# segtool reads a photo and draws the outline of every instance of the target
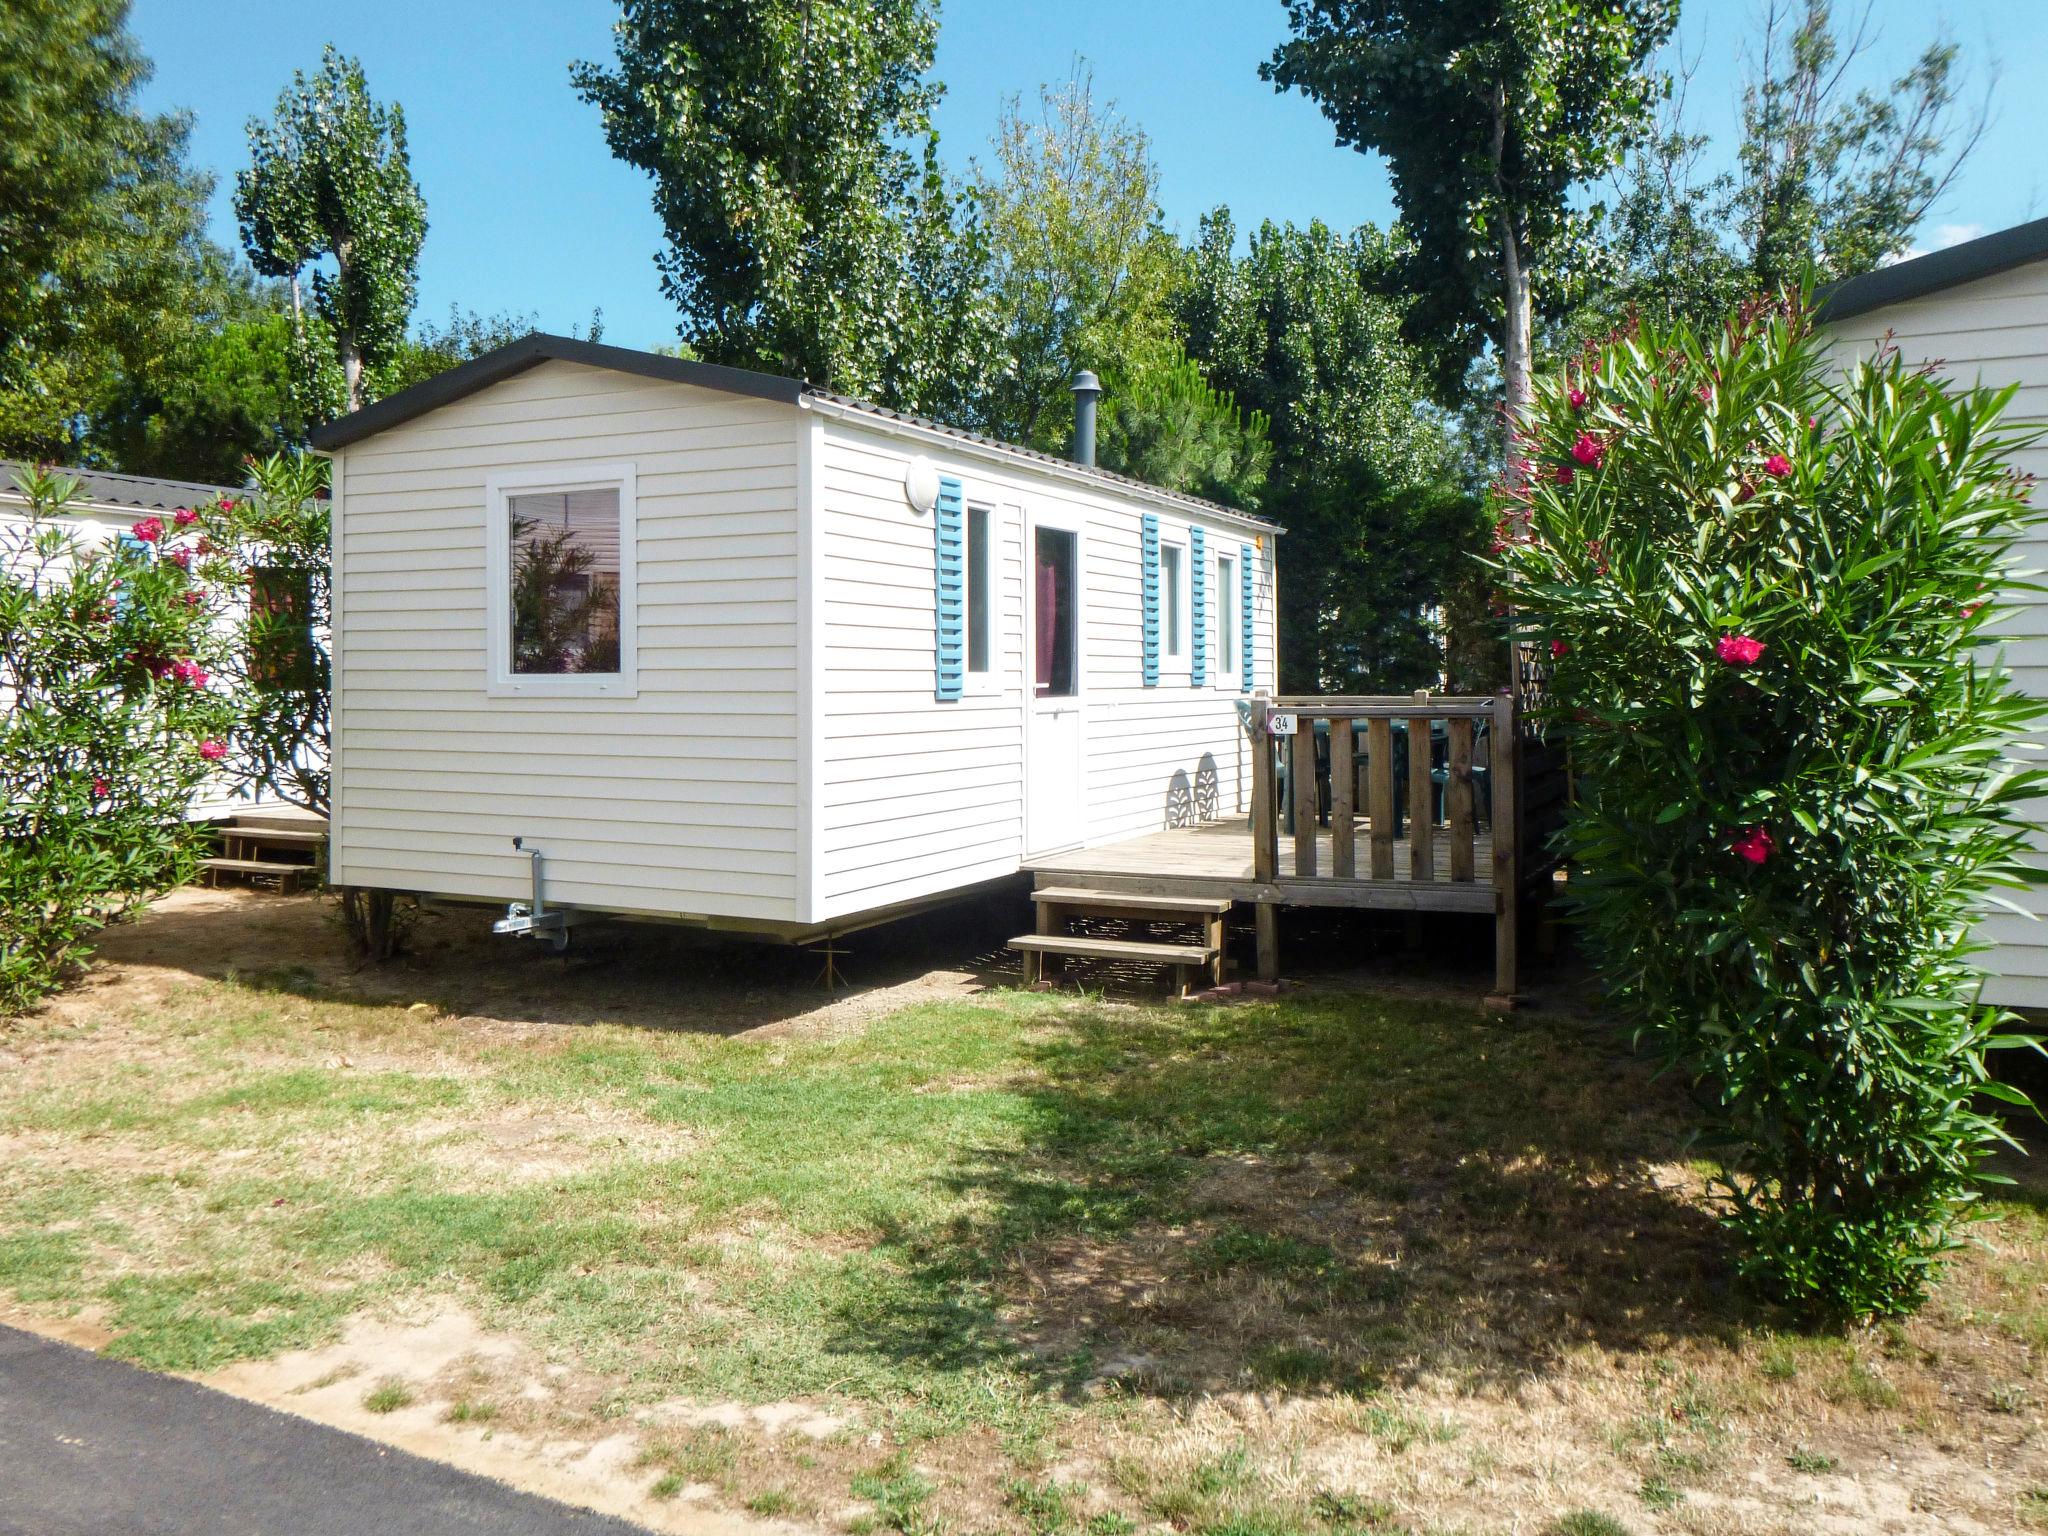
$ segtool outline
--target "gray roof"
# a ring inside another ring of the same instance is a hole
[[[2048,257],[2048,218],[2042,218],[1828,285],[1816,293],[1818,317],[1824,323],[1836,322],[2015,268]]]
[[[813,399],[1047,465],[1235,519],[1251,521],[1279,531],[1269,520],[1207,500],[1141,482],[1130,477],[849,396],[811,387],[791,378],[535,332],[314,430],[310,437],[314,448],[331,451],[405,422],[553,359],[792,405]]]
[[[164,512],[203,503],[240,488],[133,475],[94,469],[52,466],[57,472],[80,482],[74,504],[129,509],[141,512]],[[14,461],[0,460],[0,497],[18,501],[22,499],[16,475],[30,466]]]

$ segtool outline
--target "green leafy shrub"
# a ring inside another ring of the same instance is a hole
[[[218,626],[224,601],[191,574],[200,537],[194,513],[142,518],[110,547],[97,547],[65,513],[78,488],[76,480],[36,468],[18,477],[30,505],[27,518],[0,529],[0,885],[0,1014],[19,1011],[58,987],[68,968],[87,957],[91,935],[145,897],[188,876],[197,845],[185,818],[196,790],[224,755],[229,704],[215,675],[222,655]]]
[[[303,453],[283,452],[247,463],[251,489],[199,509],[209,547],[201,574],[224,589],[246,591],[249,600],[234,609],[233,636],[225,661],[237,707],[230,734],[228,766],[240,785],[324,816],[329,808],[331,662],[328,649],[331,610],[330,527],[326,462]]]
[[[1716,335],[1638,327],[1541,385],[1526,430],[1527,490],[1506,502],[1495,550],[1523,616],[1518,630],[1551,665],[1542,713],[1568,744],[1582,792],[1566,829],[1571,901],[1614,1001],[1699,1087],[1720,1145],[1727,1219],[1744,1241],[1744,1272],[1775,1296],[1814,1312],[1861,1315],[1915,1308],[1985,1178],[1982,1160],[2003,1134],[1981,1096],[2026,1102],[1986,1073],[1988,1048],[2033,1043],[2009,1032],[2010,1016],[1980,1004],[1970,923],[1994,888],[2025,883],[2023,802],[2042,778],[2005,758],[2010,738],[2043,713],[1998,667],[1994,641],[2014,542],[2037,519],[2008,455],[2028,437],[1999,423],[2007,395],[1954,389],[1883,354],[1841,376],[1798,302],[1745,310]]]

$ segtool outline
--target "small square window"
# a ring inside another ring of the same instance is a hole
[[[521,675],[618,675],[620,668],[620,591],[621,569],[619,498],[616,486],[598,489],[515,494],[508,497],[508,534],[510,542],[511,672]]]
[[[488,492],[491,520],[492,693],[625,694],[634,691],[634,478],[631,466],[605,466],[584,474],[532,471],[492,478]]]

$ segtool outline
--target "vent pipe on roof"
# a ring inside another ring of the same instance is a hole
[[[1096,374],[1084,369],[1076,375],[1071,386],[1074,397],[1074,425],[1071,458],[1082,466],[1094,467],[1096,463],[1097,402],[1103,391]]]

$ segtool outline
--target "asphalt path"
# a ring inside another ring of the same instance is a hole
[[[153,1374],[72,1346],[0,1326],[0,1536],[461,1536],[649,1536],[641,1526],[515,1491],[506,1485],[172,1377]]]

